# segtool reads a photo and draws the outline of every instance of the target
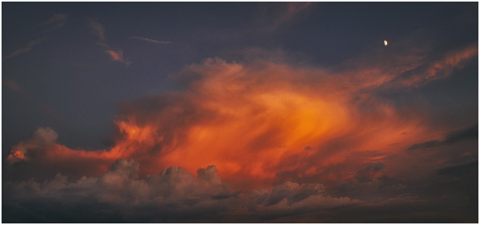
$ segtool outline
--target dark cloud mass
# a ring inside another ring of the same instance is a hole
[[[476,212],[468,208],[458,215],[439,213],[438,210],[448,210],[449,206],[440,199],[420,198],[413,193],[408,194],[411,183],[401,186],[389,185],[393,183],[387,179],[373,180],[364,183],[354,182],[346,185],[361,191],[363,195],[380,191],[398,194],[391,198],[384,197],[374,200],[361,200],[348,197],[334,197],[327,192],[322,184],[314,183],[299,184],[288,181],[269,190],[261,189],[249,191],[235,191],[221,180],[214,165],[197,171],[197,177],[180,167],[171,167],[164,170],[157,175],[150,175],[144,178],[139,178],[139,164],[131,160],[118,160],[106,173],[97,178],[83,177],[75,181],[68,181],[68,177],[58,173],[52,180],[38,181],[32,179],[20,182],[5,182],[3,191],[10,194],[4,196],[3,222],[66,222],[70,221],[83,222],[192,222],[210,221],[227,222],[277,222],[314,221],[331,222],[335,221],[348,222],[375,222],[450,221],[473,222],[467,218],[461,216],[472,216]],[[441,169],[438,174],[470,173],[479,163]],[[458,180],[467,184],[474,184],[464,180]],[[342,194],[356,193],[351,191],[346,191]],[[443,199],[452,198],[444,195]],[[400,214],[405,208],[410,209]],[[344,218],[345,214],[353,216]],[[464,200],[459,199],[456,204]]]
[[[3,2],[2,127],[2,223],[63,222],[313,222],[317,223],[352,222],[478,222],[478,3],[305,3],[301,2],[287,3],[19,3]]]
[[[469,127],[469,128],[458,131],[452,131],[445,135],[445,139],[443,141],[437,140],[433,140],[422,143],[415,144],[409,147],[408,150],[421,149],[430,148],[439,146],[444,145],[450,145],[464,140],[477,139],[478,137],[478,125],[474,125],[476,126]]]
[[[62,222],[69,221],[88,222],[119,221],[154,222],[199,221],[214,219],[219,221],[256,220],[261,221],[263,217],[273,219],[283,217],[282,212],[297,214],[304,210],[327,209],[356,203],[349,198],[335,198],[324,195],[323,185],[317,184],[300,184],[289,182],[278,186],[271,190],[258,190],[247,192],[235,192],[221,180],[214,165],[197,171],[197,178],[181,167],[171,167],[164,170],[159,175],[150,175],[143,179],[139,179],[139,164],[131,160],[118,160],[107,172],[98,178],[84,177],[76,181],[68,182],[67,177],[58,173],[53,180],[39,182],[32,180],[6,183],[4,191],[11,194],[6,196],[4,208],[6,213],[3,218],[3,222],[15,222],[19,221],[30,222]],[[48,214],[60,214],[84,206],[89,206],[82,214],[59,217],[52,216]],[[48,203],[47,208],[37,206]],[[146,214],[157,210],[159,213]],[[69,199],[68,203],[63,201]]]

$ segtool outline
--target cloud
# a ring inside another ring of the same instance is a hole
[[[431,127],[423,121],[429,118],[420,113],[424,106],[399,109],[391,100],[379,97],[377,93],[382,90],[396,90],[400,87],[418,88],[430,82],[452,76],[453,70],[460,69],[477,55],[468,53],[472,47],[466,47],[432,60],[425,50],[402,51],[387,58],[379,53],[331,68],[313,67],[268,57],[250,57],[240,62],[231,62],[218,58],[209,58],[200,63],[186,66],[170,77],[178,86],[179,91],[146,96],[119,104],[119,115],[115,121],[117,131],[112,144],[104,149],[91,150],[70,148],[57,142],[57,134],[52,129],[40,128],[31,136],[11,148],[5,164],[4,174],[16,190],[38,190],[30,198],[14,197],[13,203],[31,198],[31,205],[48,203],[56,213],[64,198],[73,199],[69,209],[77,207],[92,209],[91,217],[60,218],[61,221],[144,221],[148,222],[183,221],[317,221],[334,221],[343,206],[364,205],[367,209],[380,210],[382,204],[392,206],[381,218],[398,218],[391,214],[402,207],[412,207],[423,201],[434,202],[452,188],[451,179],[436,172],[447,165],[460,165],[455,160],[475,158],[478,149],[461,141],[475,136],[476,127],[461,131],[448,133],[452,128]],[[405,151],[411,146],[446,134],[444,139],[438,143],[455,144],[456,151],[441,150],[433,155],[422,151]],[[121,51],[114,51],[107,48],[106,52],[116,61],[126,61]],[[7,207],[10,212],[41,211],[21,208],[13,204]],[[47,181],[44,188],[37,180],[53,178],[58,172],[62,173],[55,180],[54,185]],[[426,204],[419,212],[429,213],[438,206]],[[426,77],[419,79],[408,79],[410,83],[401,82],[407,74]],[[433,74],[419,72],[438,64]],[[466,195],[455,191],[456,203]],[[9,213],[11,220],[22,218],[18,215]],[[33,220],[49,221],[48,219],[32,216]],[[433,188],[439,183],[446,184],[445,188]],[[77,182],[63,182],[64,176]],[[368,211],[370,218],[375,218],[375,211]],[[433,194],[428,193],[431,188],[437,191]],[[84,196],[89,196],[89,201],[82,200]],[[440,204],[445,210],[450,206]],[[24,186],[16,188],[23,181]],[[468,218],[473,218],[468,210]]]
[[[3,60],[9,59],[17,56],[30,51],[36,46],[41,43],[48,39],[46,38],[48,37],[42,37],[44,38],[36,39],[31,41],[24,47],[16,50],[4,57],[3,56]],[[68,15],[64,14],[54,14],[54,16],[49,19],[48,20],[41,23],[40,26],[56,25],[55,26],[55,27],[45,31],[48,32],[61,27],[66,24],[66,22],[68,19]]]
[[[478,170],[478,161],[473,161],[475,162],[472,162],[464,164],[451,166],[445,167],[438,170],[438,173],[442,175],[452,175],[465,174],[472,173]]]
[[[68,20],[68,15],[66,14],[54,14],[54,16],[47,20],[41,23],[42,26],[53,25],[57,28],[61,27],[65,25],[67,20]]]
[[[98,36],[100,42],[103,43],[105,40],[105,35],[104,26],[96,21],[91,20],[87,22],[89,23],[88,24],[92,30],[95,35]]]
[[[165,41],[161,41],[153,39],[141,37],[127,37],[130,39],[136,39],[146,41],[146,42],[150,42],[156,44],[171,44],[174,42]]]
[[[310,2],[290,2],[288,3],[279,3],[273,6],[273,8],[271,4],[260,5],[262,6],[258,9],[258,14],[253,25],[259,25],[264,29],[270,30],[274,30],[287,23],[300,13],[305,10],[312,5]]]
[[[8,79],[9,80],[5,80],[4,83],[7,87],[14,91],[23,95],[29,98],[31,97],[30,93],[28,92],[16,82],[14,80]]]
[[[7,158],[7,162],[11,164],[16,162],[20,160],[24,160],[26,161],[30,160],[32,152],[27,151],[30,149],[43,149],[47,145],[56,141],[58,137],[57,133],[50,128],[38,128],[32,135],[31,139],[19,142],[17,145],[13,146]]]
[[[131,61],[127,59],[129,58],[124,58],[122,50],[116,51],[110,50],[105,51],[112,57],[112,60],[120,62],[127,66],[129,66],[131,63]]]
[[[321,183],[298,183],[287,181],[275,186],[271,189],[256,189],[248,191],[236,191],[219,176],[214,165],[199,169],[195,175],[180,167],[169,167],[156,174],[140,177],[140,164],[132,160],[116,160],[107,171],[98,177],[82,177],[75,181],[69,177],[58,173],[51,178],[42,181],[31,179],[15,182],[4,182],[4,196],[3,200],[4,222],[213,222],[332,222],[336,221],[349,222],[360,221],[364,222],[461,221],[472,221],[476,212],[457,203],[465,201],[453,191],[445,188],[445,183],[434,190],[429,186],[422,188],[411,188],[415,183],[408,183],[402,187],[392,188],[392,182],[385,178],[364,182],[349,180],[342,185],[347,185],[350,191],[342,194],[356,194],[364,197],[373,196],[389,191],[397,195],[379,199],[361,200],[349,197],[337,197],[329,193]],[[474,176],[478,162],[456,167],[442,169],[440,173],[443,178],[454,173],[468,173]],[[417,196],[419,190],[432,193],[437,190],[452,196],[435,197]],[[461,184],[472,184],[463,182],[473,179],[460,179]],[[459,208],[452,210],[452,205]],[[449,213],[443,213],[447,208]]]
[[[478,55],[478,47],[475,43],[474,45],[468,46],[462,49],[449,52],[445,54],[439,59],[436,60],[404,72],[391,81],[391,82],[400,87],[417,87],[429,82],[439,79],[443,79],[449,76],[453,73],[455,69],[460,69],[464,67],[468,62]]]
[[[107,41],[105,37],[105,33],[104,26],[96,21],[91,20],[87,22],[89,23],[88,24],[94,33],[98,36],[99,40],[97,44],[98,44],[105,48],[105,52],[108,53],[111,57],[113,61],[116,61],[121,63],[125,65],[125,66],[129,66],[132,62],[126,57],[124,57],[123,52],[121,49],[115,50],[111,49],[111,48],[107,43]]]
[[[277,26],[289,20],[299,13],[307,8],[312,3],[308,2],[289,2],[291,3],[287,3],[287,7],[286,10],[283,15],[276,20],[274,24],[274,26]]]
[[[38,39],[30,41],[27,45],[27,46],[24,47],[16,50],[4,57],[3,56],[3,60],[9,59],[15,57],[19,55],[30,51],[37,45],[41,43],[47,39],[45,38],[40,38],[42,39]]]
[[[374,70],[377,64],[362,64],[355,74],[351,64],[343,70],[290,65],[284,62],[261,58],[254,58],[242,63],[213,58],[186,67],[171,77],[183,91],[148,96],[120,104],[119,120],[115,121],[119,133],[111,147],[92,151],[73,149],[57,143],[39,149],[29,148],[25,152],[43,152],[30,160],[79,175],[97,176],[107,170],[109,164],[118,159],[133,159],[141,163],[140,172],[143,176],[156,173],[173,165],[180,166],[192,173],[198,168],[213,164],[221,169],[223,178],[239,189],[270,188],[277,182],[287,180],[308,181],[321,180],[325,186],[354,177],[356,173],[358,179],[370,179],[409,168],[400,166],[379,171],[372,168],[357,174],[367,164],[379,165],[386,164],[395,155],[403,153],[406,148],[444,131],[423,125],[425,119],[414,113],[401,111],[387,101],[376,96],[376,91],[385,88],[394,88],[390,82],[407,71],[426,65],[432,65],[432,61],[425,61],[420,65],[417,58],[399,54],[400,60],[395,60]],[[116,61],[128,63],[121,51],[107,50],[108,54]],[[440,68],[437,73],[444,73]],[[426,82],[421,80],[419,86]]]
[[[408,150],[420,149],[424,149],[429,148],[445,145],[449,145],[462,141],[472,139],[477,139],[478,137],[478,124],[471,127],[462,130],[454,131],[447,133],[443,141],[437,140],[433,140],[421,143],[418,143],[413,145],[408,148]]]
[[[262,219],[266,215],[272,219],[283,217],[282,213],[293,209],[297,215],[309,211],[321,211],[334,207],[350,205],[357,202],[348,198],[335,198],[324,195],[322,184],[300,184],[288,182],[278,186],[271,190],[256,190],[244,193],[234,191],[218,177],[215,165],[198,170],[196,177],[181,167],[170,167],[155,175],[150,175],[145,178],[139,178],[139,164],[131,160],[117,160],[106,173],[97,178],[83,177],[76,181],[68,182],[69,178],[59,173],[50,181],[38,182],[32,179],[19,182],[8,182],[4,187],[4,191],[8,194],[4,200],[6,211],[16,207],[17,213],[4,215],[4,221],[70,222],[77,221],[137,221],[148,222],[187,221],[212,218],[221,218],[225,221],[234,221],[244,216],[243,221],[266,221],[270,219]],[[90,205],[86,209],[89,216],[75,218],[55,217],[34,218],[37,214],[42,214],[43,209],[35,207],[38,202],[49,202],[47,207],[49,214],[56,214],[66,208],[70,209],[76,206]],[[144,215],[145,211],[157,211],[158,213]],[[71,201],[62,203],[66,197]],[[19,209],[19,204],[25,205]],[[22,217],[18,217],[20,210]],[[102,210],[97,211],[101,205]],[[112,220],[117,215],[121,216]]]

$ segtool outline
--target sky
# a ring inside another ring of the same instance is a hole
[[[478,3],[374,3],[294,2],[272,3],[178,3],[171,2],[115,3],[28,3],[2,2],[2,222],[478,222]]]

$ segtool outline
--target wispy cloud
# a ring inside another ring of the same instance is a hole
[[[41,23],[41,26],[54,25],[57,27],[57,28],[62,26],[65,25],[65,24],[68,19],[68,15],[66,14],[54,14],[54,16],[47,20]]]
[[[89,19],[88,24],[88,25],[92,30],[96,36],[98,36],[99,40],[96,44],[100,45],[106,49],[105,52],[109,54],[111,57],[113,61],[115,61],[120,62],[126,66],[130,66],[131,62],[128,58],[123,55],[123,51],[122,50],[117,48],[119,50],[113,50],[107,43],[107,41],[105,35],[105,30],[103,25],[95,21]]]
[[[95,21],[91,20],[88,23],[88,24],[94,33],[98,36],[100,41],[104,41],[105,39],[105,33],[103,25]]]
[[[121,50],[118,51],[110,50],[105,51],[112,57],[112,60],[120,62],[128,66],[131,64],[131,61],[127,59],[129,58],[124,58],[123,51]]]
[[[68,20],[68,15],[66,14],[53,14],[55,15],[45,21],[40,23],[41,28],[42,27],[48,26],[51,28],[45,28],[44,32],[49,32],[65,25],[67,20]],[[42,38],[33,40],[29,42],[28,43],[25,47],[17,49],[3,58],[4,60],[12,58],[19,55],[30,51],[37,45],[47,40],[47,36]]]
[[[38,39],[30,41],[25,47],[18,49],[9,54],[5,57],[3,58],[4,60],[12,58],[19,55],[30,51],[37,45],[46,40],[46,38],[40,38],[42,39]]]
[[[13,80],[9,79],[2,82],[10,89],[27,97],[31,97],[31,95],[23,88],[16,82]]]
[[[130,39],[136,39],[144,41],[149,42],[156,44],[171,44],[174,42],[165,41],[161,41],[153,39],[142,37],[127,37]]]
[[[293,3],[288,3],[287,7],[284,13],[279,17],[278,17],[273,26],[276,27],[277,27],[281,24],[291,19],[296,15],[308,7],[311,3],[307,2],[291,2]]]
[[[4,80],[3,83],[11,90],[23,96],[27,99],[31,101],[31,104],[39,110],[53,118],[61,123],[63,123],[63,117],[59,114],[57,112],[54,108],[47,104],[43,103],[37,98],[28,91],[17,82],[11,79],[7,79],[9,80]]]

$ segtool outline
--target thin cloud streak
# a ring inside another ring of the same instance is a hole
[[[478,124],[476,125],[462,130],[451,132],[445,135],[445,137],[443,141],[439,140],[431,140],[426,142],[420,143],[415,144],[409,147],[407,150],[422,149],[431,148],[445,145],[449,145],[454,144],[461,141],[478,138]]]
[[[41,23],[41,26],[46,26],[51,24],[55,24],[56,27],[60,27],[64,25],[68,19],[68,15],[66,14],[54,14],[54,16],[49,19],[48,20]]]
[[[123,50],[119,49],[120,50],[113,50],[107,43],[107,41],[105,37],[105,30],[103,25],[95,21],[89,19],[88,24],[88,25],[92,30],[95,35],[98,36],[99,40],[97,44],[105,48],[105,52],[113,59],[111,60],[119,62],[127,66],[128,66],[132,63],[128,58],[123,56]]]
[[[282,16],[275,21],[274,26],[275,27],[277,27],[283,23],[291,19],[296,15],[307,8],[312,3],[308,2],[296,2],[292,3],[289,3],[285,12]]]
[[[171,44],[174,42],[165,41],[161,41],[153,39],[142,37],[127,37],[130,39],[135,39],[142,40],[148,42],[150,42],[156,44]]]
[[[5,57],[4,56],[3,60],[6,60],[17,56],[30,51],[36,46],[41,43],[45,41],[48,38],[40,38],[42,39],[38,39],[30,41],[25,47],[18,49],[9,54]]]
[[[55,26],[54,28],[45,30],[45,32],[49,32],[59,28],[65,25],[67,20],[68,20],[68,15],[66,14],[54,14],[54,16],[40,24],[42,27],[54,24]],[[44,37],[42,38],[30,41],[27,45],[27,46],[16,50],[4,57],[3,56],[3,60],[9,59],[17,56],[30,51],[36,46],[41,43],[48,39],[46,38],[48,37]]]

